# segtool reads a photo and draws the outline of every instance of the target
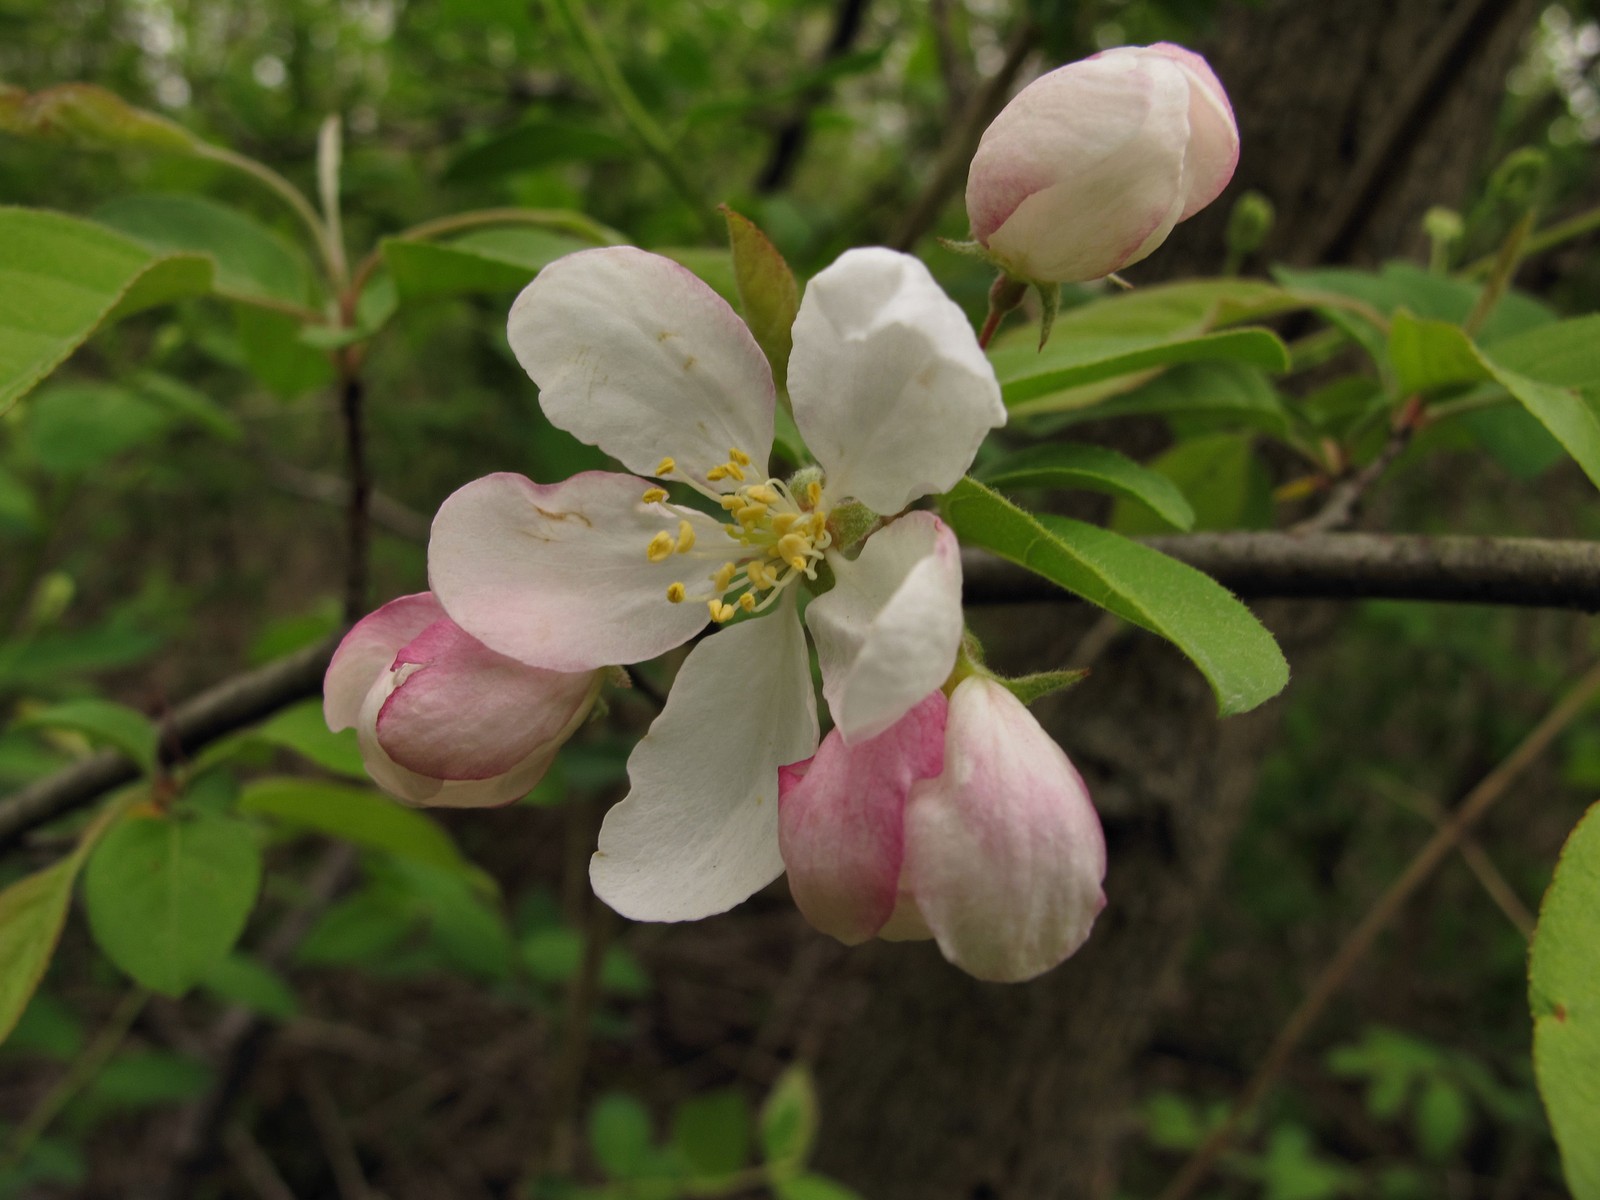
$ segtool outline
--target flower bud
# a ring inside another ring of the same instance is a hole
[[[1016,697],[1000,682],[973,674],[957,685],[949,698],[933,692],[886,732],[850,746],[832,731],[812,759],[780,771],[779,843],[796,903],[811,923],[850,945],[875,936],[890,940],[935,938],[946,960],[980,979],[1009,982],[1027,980],[1055,966],[1082,946],[1104,902],[1105,845],[1097,816],[1076,769]]]
[[[430,592],[397,598],[357,623],[346,635],[331,660],[324,682],[324,715],[331,730],[356,727],[364,765],[378,785],[409,805],[472,807],[506,804],[523,796],[542,778],[558,751],[587,715],[598,693],[604,671],[569,673],[535,668],[490,650],[453,623]]]
[[[1097,279],[1143,259],[1164,241],[1173,227],[1213,201],[1231,179],[1239,154],[1238,131],[1227,95],[1203,58],[1179,46],[1163,43],[1145,47],[1119,47],[1047,73],[1019,92],[984,133],[969,172],[966,199],[973,235],[999,267],[1014,277],[1040,284]]]

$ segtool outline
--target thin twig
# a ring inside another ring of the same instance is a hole
[[[1390,433],[1384,445],[1372,460],[1334,485],[1316,513],[1291,527],[1290,532],[1297,534],[1326,533],[1344,528],[1354,521],[1361,500],[1409,446],[1423,419],[1425,410],[1419,394],[1407,398],[1395,413]]]
[[[812,111],[826,95],[825,87],[816,86],[809,89],[800,97],[795,109],[776,131],[768,160],[758,176],[755,187],[759,194],[768,195],[779,191],[788,183],[803,152],[809,133]],[[868,0],[837,0],[832,31],[817,65],[820,69],[844,56],[856,39],[862,27]]]
[[[370,550],[370,502],[372,487],[366,448],[364,401],[364,389],[356,354],[341,354],[340,408],[345,438],[345,455],[349,489],[346,504],[346,570],[343,600],[343,616],[346,624],[353,624],[365,614]]]
[[[1212,1165],[1236,1136],[1244,1120],[1267,1094],[1289,1059],[1351,973],[1399,911],[1466,835],[1507,792],[1512,782],[1544,753],[1600,692],[1600,663],[1593,664],[1498,766],[1485,776],[1370,908],[1319,976],[1277,1035],[1263,1061],[1222,1124],[1205,1140],[1157,1200],[1186,1200],[1205,1179]]]

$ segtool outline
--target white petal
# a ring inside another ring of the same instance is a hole
[[[596,894],[619,913],[640,920],[667,921],[692,920],[728,910],[777,877],[783,869],[778,846],[778,769],[813,754],[819,735],[804,636],[792,606],[784,604],[777,611],[719,630],[695,647],[680,670],[665,708],[629,758],[630,793],[606,814],[589,874]]]
[[[763,469],[772,441],[775,397],[770,367],[747,327],[722,299],[691,272],[673,261],[627,246],[575,252],[545,267],[512,305],[507,333],[514,354],[541,390],[540,403],[553,424],[604,450],[633,471],[649,475],[664,456],[674,456],[681,471],[700,478],[738,447]]]
[[[709,572],[703,559],[674,554],[660,562],[649,562],[645,548],[659,531],[676,532],[679,520],[689,520],[699,542],[723,537],[720,525],[704,514],[663,504],[640,503],[649,483],[627,475],[587,471],[556,485],[539,485],[510,473],[487,476],[466,485],[444,501],[433,523],[429,549],[429,573],[434,593],[455,623],[495,651],[531,665],[567,672],[649,659],[687,640],[709,620],[704,604],[668,602],[665,594],[670,583],[684,581],[692,592]]]
[[[950,489],[966,471],[988,430],[1006,421],[995,375],[961,309],[945,295],[919,260],[884,248],[850,250],[808,283],[794,326],[788,383],[798,426],[827,475],[827,493],[834,504],[851,496],[879,513],[896,513],[919,496]]]
[[[933,514],[913,511],[870,537],[858,559],[850,563],[833,554],[828,558],[838,584],[811,603],[805,617],[817,647],[825,698],[842,737],[852,744],[887,730],[925,696],[941,687],[953,668],[963,629],[959,548],[953,533]]]
[[[1189,140],[1190,77],[1166,56],[1135,48],[1119,48],[1052,71],[1020,91],[985,132],[969,173],[968,196],[977,235],[1014,275],[1042,281],[1076,281],[1098,278],[1140,259],[1161,243],[1184,210],[1184,163]]]
[[[948,960],[979,979],[1010,982],[1029,979],[1056,965],[1082,945],[1104,903],[1105,846],[1099,822],[1082,781],[1064,753],[1009,691],[993,681],[971,676],[956,687],[949,702],[943,774],[914,786],[905,809],[905,860],[901,882]]]
[[[1231,179],[1238,162],[1240,150],[1239,134],[1231,104],[1219,79],[1203,57],[1176,44],[1158,43],[1145,48],[1145,53],[1164,57],[1178,65],[1188,78],[1191,90],[1189,111],[1190,139],[1184,166],[1184,208],[1178,220],[1186,220],[1215,199]]]

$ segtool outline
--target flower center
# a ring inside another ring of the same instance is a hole
[[[740,612],[764,612],[795,579],[802,577],[815,581],[817,565],[832,542],[820,472],[808,469],[786,483],[773,478],[744,483],[752,458],[734,447],[727,462],[714,467],[705,476],[714,483],[728,478],[743,485],[730,494],[709,493],[732,519],[721,527],[734,544],[731,552],[698,545],[692,524],[680,519],[676,531],[658,531],[645,548],[650,562],[665,562],[679,555],[704,562],[720,563],[707,574],[709,589],[693,592],[682,580],[670,583],[665,596],[672,604],[690,600],[706,603],[712,620],[722,624]],[[652,487],[642,498],[646,503],[663,501],[666,490]],[[672,471],[672,460],[663,460],[661,475]]]

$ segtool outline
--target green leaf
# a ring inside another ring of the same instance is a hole
[[[583,935],[576,930],[563,926],[551,926],[535,930],[522,939],[519,949],[521,961],[534,980],[549,985],[563,985],[575,978],[581,968],[584,951]],[[610,946],[602,959],[599,981],[602,990],[624,996],[637,997],[648,994],[651,988],[650,980],[634,956],[621,946]]]
[[[722,211],[727,223],[741,310],[753,336],[765,355],[780,389],[786,388],[787,368],[792,346],[792,327],[799,305],[799,287],[786,261],[762,230],[752,221],[724,205]]]
[[[85,900],[91,929],[98,945],[118,966],[143,986],[170,996],[180,996],[205,977],[235,944],[255,903],[262,872],[262,856],[253,831],[243,822],[216,815],[175,816],[135,813],[115,824],[90,856],[85,875]]]
[[[1600,486],[1600,418],[1588,399],[1567,387],[1541,382],[1505,367],[1478,346],[1458,327],[1441,321],[1418,319],[1403,311],[1396,313],[1391,326],[1389,351],[1402,392],[1424,392],[1451,385],[1489,380],[1500,385],[1530,412],[1558,440],[1596,486]]]
[[[453,158],[443,176],[445,182],[476,182],[516,172],[532,170],[567,162],[623,161],[635,155],[633,144],[602,129],[569,122],[531,121],[465,149]]]
[[[648,1172],[654,1165],[653,1124],[648,1110],[634,1097],[611,1092],[599,1098],[590,1110],[588,1125],[588,1137],[595,1159],[608,1176],[619,1179],[628,1179]]]
[[[1485,351],[1501,366],[1541,382],[1563,387],[1591,389],[1600,387],[1600,313],[1554,322],[1512,336],[1491,341],[1484,337]]]
[[[463,858],[449,834],[435,820],[416,810],[404,807],[370,789],[289,777],[256,780],[244,788],[237,806],[240,812],[270,817],[294,826],[349,841],[359,846],[438,867],[478,879],[482,872]]]
[[[65,83],[31,94],[0,84],[0,133],[60,141],[83,149],[102,150],[129,148],[191,154],[204,146],[187,129],[150,111],[134,107],[114,93],[95,85],[80,83]]]
[[[655,251],[687,268],[732,306],[738,307],[740,300],[732,255],[726,249],[703,247],[667,247]]]
[[[313,278],[307,259],[293,243],[241,211],[198,196],[175,194],[142,194],[115,199],[95,210],[94,219],[123,233],[158,254],[188,253],[208,256],[215,265],[214,290],[223,295],[240,301],[306,308],[313,298]]]
[[[1036,518],[975,481],[965,478],[941,500],[946,518],[963,543],[982,547],[1031,570],[1087,600],[1173,642],[1201,670],[1214,690],[1222,715],[1248,711],[1280,692],[1288,681],[1288,667],[1274,639],[1245,606],[1208,576],[1149,548],[1094,526],[1054,515]]]
[[[135,1109],[171,1104],[198,1096],[214,1083],[214,1072],[205,1063],[181,1055],[159,1050],[130,1050],[119,1054],[96,1076],[84,1097],[96,1106]]]
[[[170,414],[129,388],[108,382],[55,382],[40,389],[27,408],[24,420],[24,444],[39,467],[54,476],[76,477],[90,474],[122,455],[149,447],[173,425]]]
[[[818,1103],[811,1075],[804,1065],[796,1064],[786,1069],[776,1082],[761,1109],[759,1121],[760,1140],[765,1161],[775,1166],[799,1168],[809,1156],[816,1137],[819,1121]]]
[[[208,260],[191,255],[157,256],[133,241],[100,226],[60,214],[0,206],[0,409],[35,386],[105,321],[184,296],[202,293],[211,287],[212,269]]]
[[[416,912],[391,889],[368,887],[330,906],[316,922],[296,953],[297,962],[308,965],[372,964],[383,960],[407,937],[417,920]]]
[[[1217,434],[1186,439],[1150,462],[1149,470],[1194,501],[1191,526],[1197,530],[1256,529],[1270,527],[1274,515],[1269,478],[1265,467],[1254,452],[1251,437],[1234,434]],[[1118,533],[1134,536],[1165,532],[1161,524],[1143,507],[1118,502],[1109,526]]]
[[[17,1023],[44,974],[59,939],[81,858],[76,854],[17,881],[0,892],[0,1042],[5,1040]]]
[[[241,1005],[260,1015],[281,1021],[291,1020],[298,1012],[299,1006],[294,992],[279,974],[259,961],[241,953],[232,953],[218,960],[200,982],[205,991],[227,1002]]]
[[[307,344],[301,335],[311,327],[293,315],[272,309],[239,304],[235,306],[235,325],[240,348],[251,373],[280,398],[291,400],[330,383],[336,376],[327,354]]]
[[[1592,806],[1566,841],[1553,881],[1544,898],[1530,957],[1530,1006],[1534,1022],[1534,1065],[1538,1087],[1561,1153],[1567,1183],[1575,1200],[1600,1199],[1600,959],[1595,952],[1600,943],[1600,806]]]
[[[15,723],[14,728],[54,728],[69,729],[82,734],[92,741],[119,749],[148,774],[155,771],[159,731],[149,719],[131,708],[106,700],[85,699],[65,702],[29,714]]]
[[[1414,1116],[1419,1147],[1428,1160],[1441,1164],[1449,1162],[1458,1154],[1470,1130],[1472,1114],[1467,1096],[1455,1082],[1441,1076],[1434,1076],[1423,1089]]]
[[[732,1174],[744,1166],[750,1154],[753,1122],[749,1103],[740,1091],[726,1089],[692,1097],[678,1106],[673,1117],[672,1146],[685,1166],[697,1175],[715,1177]]]
[[[383,240],[380,248],[401,299],[408,302],[482,292],[509,292],[524,288],[544,266],[567,254],[590,247],[593,243],[571,235],[538,228],[517,227],[477,231],[447,243],[391,238]]]
[[[457,969],[486,980],[503,981],[511,976],[513,952],[510,928],[496,896],[493,905],[484,898],[489,889],[477,886],[477,880],[456,870],[399,858],[393,865],[395,876],[417,900],[419,907],[427,917],[434,943]]]
[[[1276,335],[1260,329],[1238,329],[1157,342],[1151,345],[1120,348],[1114,342],[1081,344],[1067,341],[1059,336],[1028,365],[1022,358],[1028,352],[1020,348],[994,354],[995,366],[1002,383],[1002,398],[1016,417],[1061,411],[1064,407],[1057,395],[1063,390],[1146,369],[1188,362],[1232,362],[1272,372],[1286,372],[1290,366],[1287,349]]]
[[[254,740],[290,750],[326,770],[355,779],[367,779],[355,731],[351,729],[334,732],[328,729],[320,700],[310,700],[283,710],[252,731],[250,737]]]
[[[775,1181],[774,1192],[778,1200],[862,1200],[859,1194],[821,1175],[808,1174]]]
[[[1143,467],[1115,451],[1092,445],[1056,443],[1029,447],[990,465],[983,473],[984,483],[1003,491],[1018,487],[1081,488],[1119,496],[1142,504],[1168,525],[1185,531],[1193,526],[1194,512],[1182,492],[1162,473]]]

